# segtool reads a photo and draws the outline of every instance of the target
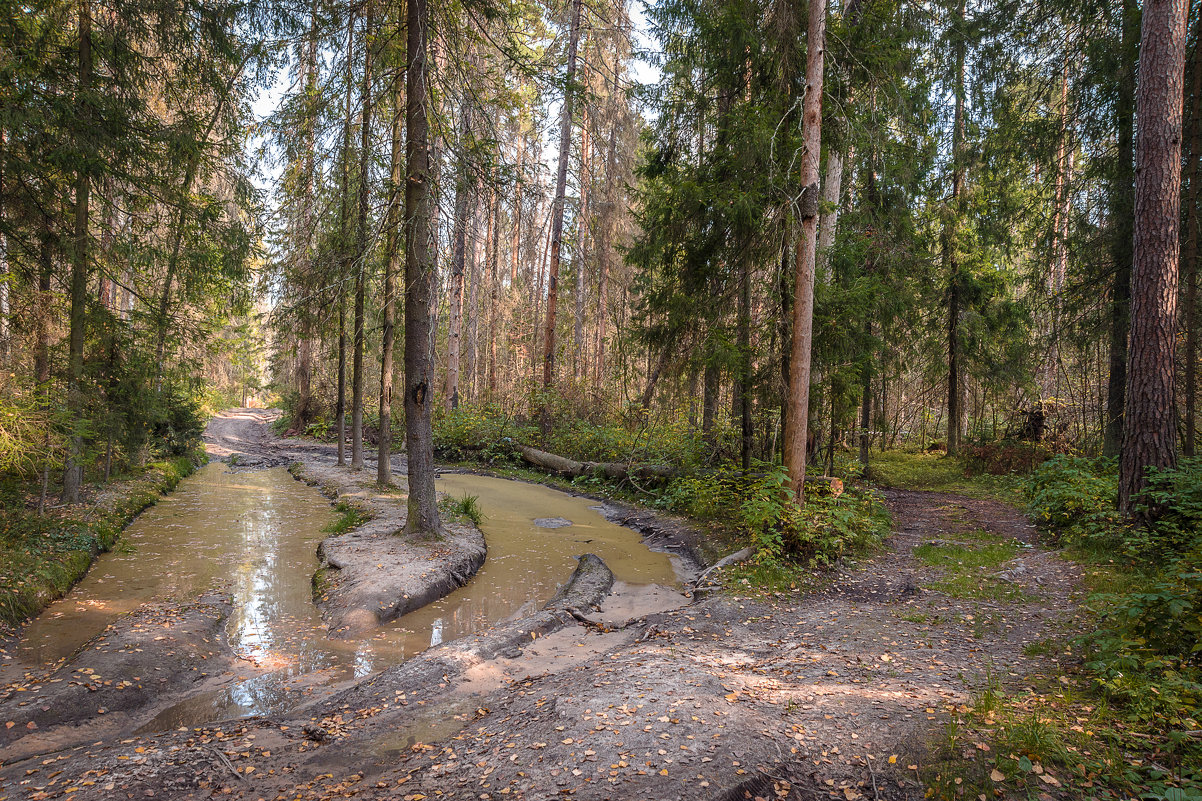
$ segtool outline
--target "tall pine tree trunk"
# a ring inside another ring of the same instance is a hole
[[[406,26],[408,61],[406,101],[406,114],[405,259],[405,410],[408,469],[408,514],[405,531],[411,535],[436,535],[440,529],[435,494],[432,427],[433,379],[431,303],[434,292],[434,267],[431,254],[432,234],[431,228],[430,155],[429,139],[427,37],[429,18],[426,0],[406,0]]]
[[[458,175],[452,232],[452,245],[449,296],[447,359],[444,402],[446,409],[458,408],[460,398],[459,385],[460,379],[464,299],[463,298],[465,278],[468,226],[473,210],[470,205],[472,190],[466,153],[467,141],[472,129],[472,111],[466,98],[460,110],[460,123],[458,136],[461,153]]]
[[[11,275],[8,252],[7,227],[7,208],[4,202],[6,197],[5,180],[3,169],[4,158],[0,158],[0,369],[8,369],[10,363],[12,347],[11,336],[11,289],[10,285]],[[0,154],[2,154],[6,145],[6,134],[4,129],[0,127]]]
[[[1123,0],[1121,45],[1118,60],[1117,91],[1115,110],[1117,152],[1113,186],[1110,195],[1111,254],[1115,272],[1111,293],[1109,371],[1103,451],[1106,456],[1118,456],[1121,450],[1127,374],[1134,207],[1134,146],[1135,72],[1139,40],[1140,7],[1137,0]]]
[[[740,461],[744,472],[749,471],[751,466],[753,432],[752,423],[752,391],[753,387],[751,341],[751,265],[744,259],[740,272],[740,282],[737,327],[739,369],[737,393],[737,412],[740,423]]]
[[[86,314],[87,275],[89,260],[89,218],[90,176],[82,165],[77,172],[75,180],[74,229],[70,291],[68,374],[68,403],[74,424],[80,424],[83,413],[82,383]],[[91,90],[93,72],[91,0],[81,0],[78,15],[78,103],[81,125],[87,122],[89,116],[86,96]],[[82,462],[83,440],[79,432],[73,432],[69,441],[69,452],[64,469],[62,498],[64,503],[79,503],[83,478],[83,466]]]
[[[606,328],[608,324],[609,282],[611,269],[610,264],[614,246],[615,217],[617,213],[616,190],[616,155],[618,127],[615,121],[611,128],[606,157],[605,180],[605,211],[600,230],[602,239],[598,247],[599,264],[598,295],[594,353],[594,383],[600,388],[606,367]]]
[[[560,139],[556,183],[553,201],[546,316],[545,320],[543,386],[548,389],[553,385],[555,372],[555,336],[558,289],[558,278],[562,245],[566,186],[573,119],[573,108],[575,97],[575,77],[582,4],[582,0],[571,0],[571,16],[564,86],[565,90],[560,117]],[[545,429],[549,424],[549,408],[544,408],[543,423]]]
[[[1198,204],[1199,196],[1198,185],[1202,177],[1202,54],[1199,49],[1202,38],[1202,12],[1195,20],[1192,42],[1193,46],[1189,128],[1189,170],[1185,177],[1189,182],[1186,197],[1186,211],[1187,237],[1182,252],[1182,280],[1184,284],[1184,297],[1182,319],[1185,330],[1184,357],[1184,413],[1183,454],[1187,457],[1195,456],[1198,349],[1198,320],[1197,316],[1199,221]]]
[[[344,282],[348,275],[351,261],[349,235],[349,202],[350,144],[352,113],[351,108],[351,88],[349,78],[353,64],[354,16],[353,10],[348,16],[347,27],[346,66],[348,81],[346,90],[342,137],[342,166],[340,182],[339,238],[338,242],[341,271],[335,283],[338,313],[338,366],[336,409],[337,465],[342,466],[346,465],[345,454],[346,422],[345,418],[346,384],[346,296]]]
[[[814,292],[817,240],[817,217],[819,209],[819,165],[821,150],[821,110],[825,41],[825,0],[810,0],[808,9],[807,52],[803,114],[804,149],[801,162],[801,182],[803,189],[798,215],[800,219],[794,268],[794,294],[789,376],[789,402],[784,435],[785,463],[789,473],[791,491],[799,504],[804,501],[803,490],[806,467]]]
[[[494,167],[493,176],[493,184],[490,194],[488,236],[488,278],[490,295],[488,309],[488,350],[487,383],[490,401],[496,395],[498,388],[497,363],[497,351],[499,304],[499,280],[498,267],[500,240],[499,198],[496,189],[496,171]]]
[[[1068,252],[1067,239],[1070,210],[1070,188],[1072,159],[1069,140],[1068,88],[1069,79],[1068,45],[1065,41],[1065,58],[1062,71],[1059,111],[1060,121],[1056,157],[1052,229],[1052,266],[1048,275],[1047,288],[1050,305],[1047,335],[1049,342],[1041,385],[1041,393],[1044,398],[1057,396],[1060,361],[1060,335],[1062,296],[1067,269]]]
[[[360,93],[361,127],[355,284],[354,327],[354,345],[352,375],[352,469],[361,469],[364,463],[363,442],[365,315],[365,290],[369,243],[368,234],[368,211],[371,152],[372,77],[373,59],[371,40],[373,33],[373,5],[367,2],[363,33],[364,67]]]
[[[383,284],[382,341],[378,453],[377,458],[377,482],[382,486],[392,485],[391,456],[392,434],[391,429],[394,362],[394,330],[396,293],[394,279],[401,267],[401,225],[404,184],[404,120],[405,106],[404,71],[398,66],[405,63],[403,43],[395,60],[397,66],[392,87],[394,114],[391,135],[391,159],[389,177],[389,198],[387,228],[387,248]]]
[[[960,30],[955,45],[956,71],[955,102],[952,137],[952,191],[942,237],[942,257],[949,280],[947,296],[948,308],[947,342],[948,360],[947,407],[948,411],[947,452],[950,456],[959,452],[963,415],[963,397],[960,338],[960,319],[962,298],[959,253],[960,199],[962,195],[965,171],[964,163],[965,45],[963,38],[965,6],[962,0],[956,12]]]
[[[309,13],[309,22],[304,51],[305,101],[301,135],[303,147],[300,225],[299,234],[304,242],[300,268],[302,280],[309,281],[313,270],[313,239],[315,235],[314,190],[316,158],[316,109],[318,72],[317,61],[318,40],[317,31],[317,1],[313,0]],[[298,356],[296,371],[297,403],[293,413],[292,426],[303,433],[313,416],[312,379],[313,324],[310,312],[303,310],[299,326]]]
[[[581,165],[579,182],[580,190],[580,205],[577,221],[577,249],[574,267],[575,279],[573,346],[573,376],[578,380],[582,377],[584,369],[584,317],[585,271],[587,247],[589,204],[589,162],[590,148],[587,110],[582,108],[581,139]]]
[[[1179,245],[1182,114],[1187,0],[1146,0],[1143,12],[1136,105],[1139,133],[1136,143],[1135,212],[1128,367],[1119,490],[1120,511],[1133,518],[1147,488],[1147,468],[1170,468],[1176,464],[1176,443],[1174,377]]]

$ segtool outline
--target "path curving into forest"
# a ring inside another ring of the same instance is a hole
[[[857,564],[844,566],[817,592],[788,591],[768,596],[721,594],[666,612],[631,615],[616,602],[608,613],[590,613],[601,625],[572,625],[545,636],[507,636],[503,649],[481,649],[455,673],[430,667],[446,655],[441,651],[373,676],[336,696],[317,696],[302,714],[282,719],[250,718],[197,729],[109,740],[63,751],[44,764],[23,763],[0,769],[0,787],[14,798],[145,798],[445,798],[732,799],[745,797],[918,799],[925,793],[918,775],[949,714],[969,703],[988,681],[1016,687],[1049,668],[1056,655],[1031,645],[1064,637],[1073,624],[1078,569],[1041,545],[1024,515],[1003,504],[944,493],[885,490],[897,526],[880,551]],[[295,446],[255,440],[252,415],[223,424],[220,447],[279,456]]]
[[[205,448],[210,458],[228,461],[231,456],[236,454],[240,465],[250,467],[285,466],[297,461],[317,461],[330,464],[336,463],[337,449],[335,443],[325,443],[308,439],[279,437],[272,432],[271,425],[281,415],[277,409],[234,408],[220,412],[211,419],[204,433]],[[407,462],[404,454],[394,454],[391,459],[394,475],[403,476],[407,470]],[[376,465],[377,449],[365,444],[364,455],[366,464]],[[346,460],[350,459],[350,443],[346,447]]]

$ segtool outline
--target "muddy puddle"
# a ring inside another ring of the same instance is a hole
[[[163,711],[146,729],[159,730],[252,714],[279,714],[302,700],[313,686],[363,676],[401,662],[431,646],[481,630],[492,623],[529,614],[550,599],[575,568],[574,556],[588,551],[602,557],[623,585],[665,593],[680,582],[672,559],[643,545],[637,533],[606,521],[589,501],[534,485],[481,476],[447,475],[438,481],[438,490],[453,496],[476,495],[489,552],[485,566],[467,586],[356,641],[329,639],[311,597],[311,577],[317,566],[315,551],[334,515],[325,498],[281,469],[230,472],[223,463],[206,465],[129,526],[113,553],[102,555],[84,580],[27,627],[13,655],[28,665],[46,665],[70,656],[119,616],[149,601],[190,601],[212,588],[228,591],[235,605],[227,630],[232,649],[247,661],[247,675],[225,687],[194,695]]]

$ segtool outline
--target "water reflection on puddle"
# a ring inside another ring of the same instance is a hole
[[[605,521],[589,502],[536,485],[478,476],[450,475],[439,481],[440,492],[477,495],[490,557],[475,579],[448,596],[359,640],[331,640],[312,601],[311,577],[317,566],[315,550],[333,516],[329,503],[313,489],[295,480],[283,468],[232,473],[216,462],[205,467],[137,519],[125,532],[115,552],[103,555],[70,594],[49,608],[26,628],[16,655],[27,664],[47,664],[70,655],[122,614],[153,600],[189,601],[212,589],[225,589],[235,601],[227,632],[233,649],[265,672],[221,691],[194,696],[167,710],[145,728],[164,729],[242,715],[278,713],[300,701],[306,686],[366,675],[402,661],[426,648],[479,630],[497,621],[529,614],[550,598],[574,568],[573,556],[590,551],[605,559],[618,579],[632,584],[676,584],[676,577],[667,555],[647,550],[636,533]],[[552,529],[536,526],[535,518],[562,517],[573,525]]]

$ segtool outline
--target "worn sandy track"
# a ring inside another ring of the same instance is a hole
[[[1058,634],[1073,604],[1074,568],[1036,545],[1002,568],[1030,598],[1010,604],[954,598],[925,587],[938,575],[913,558],[913,549],[926,542],[952,540],[979,529],[1030,543],[1034,532],[1018,512],[1000,504],[935,493],[888,491],[898,528],[880,554],[840,573],[823,592],[763,598],[723,596],[641,620],[620,631],[600,634],[572,626],[515,654],[480,665],[464,685],[433,686],[381,681],[344,708],[320,710],[311,720],[234,722],[199,731],[171,733],[69,752],[31,776],[0,772],[18,798],[57,798],[73,786],[72,798],[329,798],[586,799],[922,798],[923,790],[911,765],[921,765],[950,708],[969,703],[988,675],[1013,683],[1042,668],[1041,657],[1025,657],[1023,644]]]

